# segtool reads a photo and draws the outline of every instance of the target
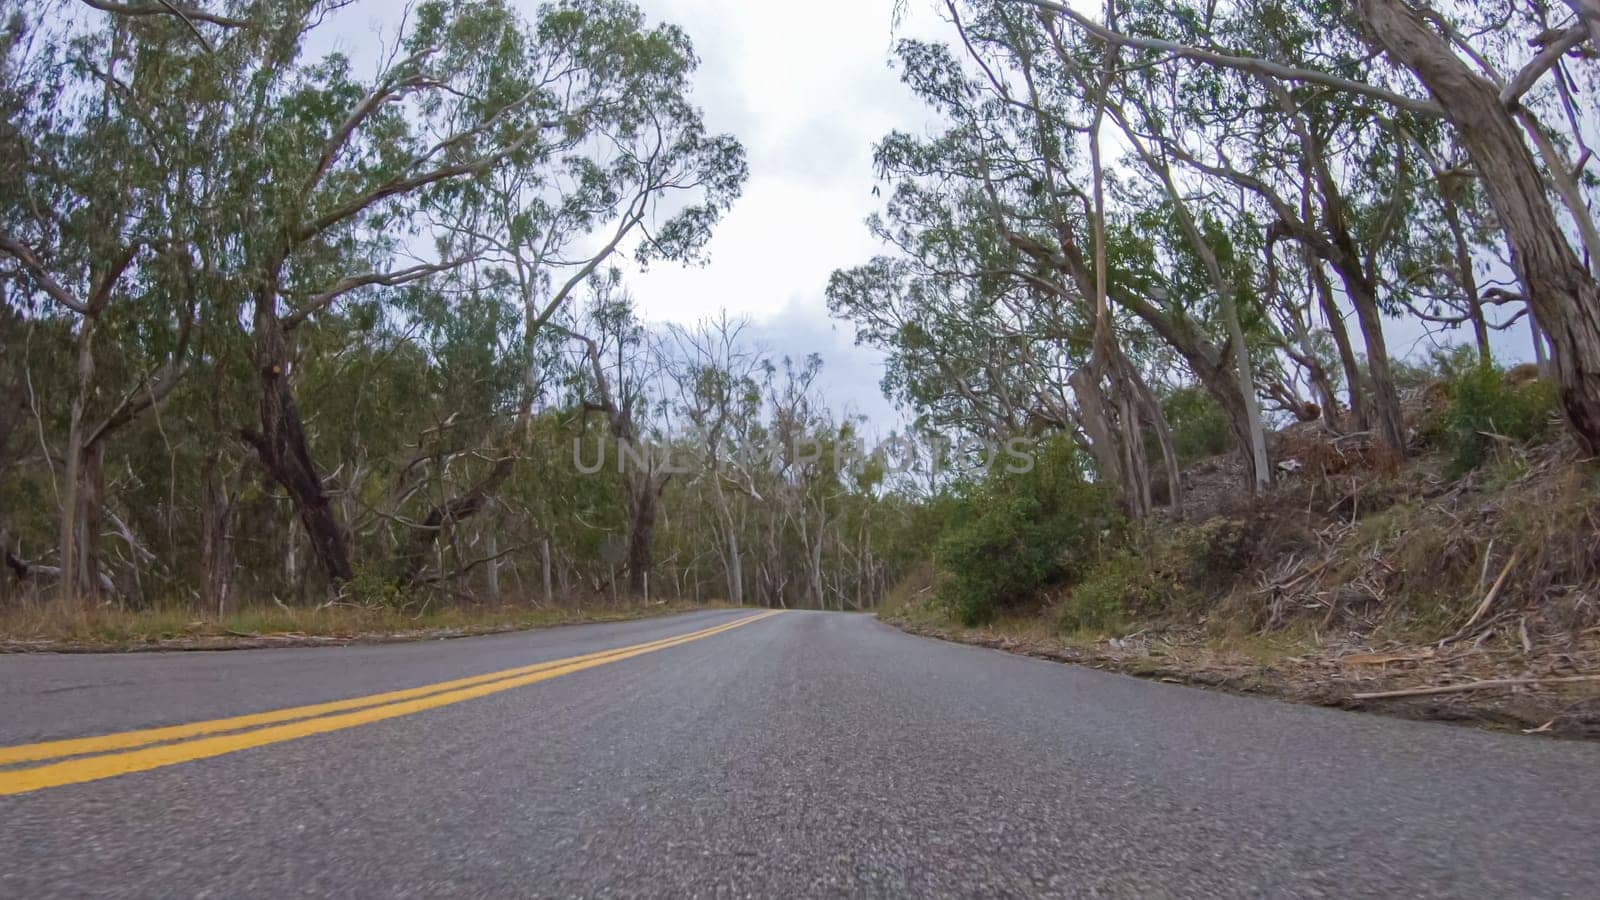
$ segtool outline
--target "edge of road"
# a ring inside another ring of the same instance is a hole
[[[479,626],[440,627],[401,631],[376,630],[324,635],[290,632],[252,633],[229,631],[159,638],[134,638],[102,642],[42,639],[33,640],[0,633],[0,655],[55,654],[110,654],[221,651],[358,646],[413,643],[551,630],[568,627],[629,622],[700,612],[749,610],[758,612],[766,607],[738,606],[725,603],[666,603],[617,609],[597,608],[589,613],[575,611],[571,618],[549,621],[498,622]]]
[[[1510,695],[1488,691],[1362,699],[1347,687],[1325,682],[1307,683],[1276,677],[1270,667],[1258,666],[1239,671],[1184,668],[1180,661],[1153,657],[1130,657],[1062,645],[1051,645],[997,633],[947,628],[878,616],[884,625],[914,636],[994,650],[1016,656],[1235,695],[1405,719],[1455,725],[1512,734],[1582,741],[1600,741],[1600,698],[1570,696],[1550,691],[1539,697]]]

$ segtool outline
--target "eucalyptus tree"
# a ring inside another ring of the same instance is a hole
[[[235,544],[235,529],[272,531],[289,581],[299,577],[296,540],[238,466],[244,447],[290,503],[321,573],[336,583],[354,575],[352,539],[367,553],[397,556],[400,582],[423,578],[423,563],[461,523],[492,505],[534,422],[548,351],[540,330],[599,265],[625,249],[642,261],[693,259],[747,177],[742,148],[730,137],[708,133],[688,94],[697,58],[680,28],[648,24],[636,6],[620,0],[560,0],[524,15],[500,0],[431,0],[409,8],[368,76],[341,54],[310,58],[312,40],[354,13],[351,0],[198,4],[41,3],[10,3],[2,31],[0,281],[4,284],[9,348],[13,311],[29,334],[69,335],[76,362],[34,391],[42,474],[59,483],[61,583],[68,597],[96,590],[105,449],[113,434],[164,440],[175,472],[180,458],[199,464],[199,540],[209,596],[225,606],[234,569],[263,551]],[[110,516],[131,547],[157,507],[171,546],[182,485],[172,476],[164,502]],[[186,426],[176,441],[141,427],[163,403],[175,404]],[[415,390],[416,404],[393,404],[377,383]],[[466,339],[497,358],[473,360]],[[127,483],[148,492],[148,471],[134,478]]]
[[[637,263],[696,260],[717,221],[737,197],[748,174],[742,146],[731,136],[709,133],[689,97],[690,81],[698,62],[686,33],[669,23],[650,27],[634,5],[616,0],[571,1],[546,10],[525,43],[534,50],[528,82],[538,85],[563,131],[516,164],[497,167],[483,177],[450,185],[435,209],[448,251],[471,257],[471,278],[497,284],[516,298],[522,309],[521,333],[528,358],[522,420],[548,376],[535,350],[543,332],[595,274],[631,241]],[[440,521],[446,526],[472,516],[508,476],[515,453],[515,425],[502,429],[498,462],[456,502],[447,503]],[[637,581],[648,569],[648,536],[639,548]],[[653,502],[637,507],[638,516],[653,515]]]
[[[1268,76],[1223,69],[1148,65],[1148,53],[1125,47],[1132,76],[1118,104],[1128,109],[1130,141],[1148,163],[1152,158],[1146,143],[1174,165],[1184,182],[1205,189],[1208,182],[1252,194],[1269,226],[1269,245],[1279,237],[1300,243],[1338,275],[1343,294],[1355,311],[1367,352],[1366,379],[1349,378],[1352,388],[1370,384],[1377,431],[1399,453],[1405,450],[1404,423],[1389,366],[1382,308],[1398,306],[1383,290],[1385,264],[1405,217],[1406,156],[1402,142],[1354,98],[1291,91]],[[1361,42],[1337,31],[1329,33],[1306,26],[1307,5],[1266,1],[1223,13],[1190,5],[1110,4],[1119,28],[1130,33],[1181,37],[1191,34],[1223,34],[1271,48],[1274,59],[1297,61],[1313,57],[1346,69],[1368,52]],[[1053,33],[1082,34],[1060,18],[1043,16],[1038,26]],[[1337,317],[1329,317],[1329,329],[1342,329]],[[1362,398],[1354,397],[1352,407],[1363,410]]]
[[[748,323],[731,319],[725,314],[691,327],[677,326],[670,328],[669,376],[675,393],[674,404],[680,417],[692,430],[699,471],[692,483],[706,485],[714,511],[712,530],[720,533],[714,547],[724,572],[729,602],[744,603],[744,559],[746,552],[740,539],[748,520],[746,504],[738,502],[754,493],[750,468],[747,437],[760,412],[764,369],[758,348],[746,346],[742,339]]]
[[[214,263],[197,245],[203,238],[214,163],[205,148],[216,133],[199,100],[214,83],[218,60],[193,54],[193,33],[171,19],[136,29],[117,19],[52,18],[48,4],[19,4],[8,18],[4,49],[6,127],[0,134],[0,259],[11,264],[0,275],[16,286],[9,299],[33,323],[70,322],[74,351],[67,433],[59,454],[45,449],[45,463],[54,479],[54,459],[61,458],[58,567],[62,597],[69,603],[110,586],[98,562],[105,503],[105,454],[110,437],[166,400],[187,370],[201,295],[215,286]]]
[[[831,421],[818,406],[815,384],[822,367],[821,357],[813,354],[799,360],[785,356],[766,386],[770,421],[768,436],[772,456],[774,485],[769,494],[769,556],[764,565],[772,595],[781,601],[788,578],[785,554],[779,550],[786,530],[797,539],[805,593],[814,608],[825,609],[827,596],[823,559],[830,528],[831,501],[838,488],[837,449]]]
[[[292,74],[269,70],[263,115],[240,122],[243,131],[267,144],[254,180],[279,186],[249,216],[244,267],[253,300],[255,355],[261,382],[260,429],[247,435],[269,472],[294,497],[326,576],[337,581],[351,574],[344,530],[333,515],[307,447],[286,371],[287,332],[351,291],[400,284],[472,261],[499,243],[534,240],[544,228],[561,237],[548,245],[558,251],[579,238],[582,226],[621,217],[612,249],[622,235],[648,219],[649,202],[671,188],[705,188],[706,204],[688,207],[662,225],[655,245],[668,255],[696,247],[742,180],[742,158],[731,140],[705,137],[696,112],[683,98],[694,58],[680,32],[667,26],[649,30],[632,4],[602,0],[574,0],[541,8],[531,23],[500,2],[429,3],[418,6],[390,61],[370,84],[358,83],[338,59]],[[390,262],[407,251],[385,238],[396,224],[423,225],[429,217],[453,221],[458,211],[481,203],[514,172],[531,181],[576,172],[580,199],[561,202],[556,222],[524,214],[482,237],[453,230],[427,261]],[[436,507],[423,522],[419,541],[476,512],[510,465],[504,453],[487,480]],[[608,167],[594,163],[602,139],[622,143]],[[638,137],[652,154],[647,165],[627,152]],[[567,293],[557,293],[540,316],[547,319]],[[279,310],[282,297],[302,298],[287,312]]]
[[[630,594],[647,595],[654,559],[653,544],[661,497],[674,473],[671,456],[667,362],[661,342],[639,321],[632,298],[622,286],[620,272],[613,270],[592,281],[592,296],[572,327],[557,326],[581,347],[576,376],[578,394],[583,413],[600,413],[615,447],[616,465],[620,471],[626,506],[626,567]]]
[[[1578,90],[1592,79],[1584,60],[1598,50],[1587,1],[1567,4],[1572,16],[1563,16],[1548,4],[1518,3],[1425,5],[1391,0],[1362,0],[1349,4],[1308,4],[1301,7],[1317,32],[1359,42],[1392,66],[1340,65],[1337,58],[1279,59],[1279,47],[1236,44],[1237,34],[1207,28],[1173,39],[1126,31],[1054,0],[1005,0],[1042,11],[1046,28],[1058,21],[1096,41],[1135,50],[1172,65],[1223,69],[1263,80],[1280,99],[1295,85],[1352,98],[1388,111],[1442,119],[1479,180],[1508,243],[1523,298],[1551,345],[1551,359],[1570,426],[1587,452],[1600,450],[1600,287],[1592,268],[1600,254],[1600,233],[1589,210],[1588,190],[1579,174],[1587,158]],[[1252,15],[1255,4],[1244,4],[1236,9],[1242,18]],[[1577,162],[1565,157],[1573,146],[1580,150]],[[1473,22],[1490,22],[1490,28],[1471,28]],[[1522,48],[1507,37],[1521,34]]]
[[[1021,405],[1029,419],[1070,427],[1090,449],[1103,476],[1121,482],[1135,509],[1149,505],[1140,429],[1147,424],[1159,438],[1173,487],[1177,488],[1176,463],[1158,403],[1116,333],[1134,327],[1149,329],[1174,345],[1234,415],[1241,447],[1251,447],[1249,376],[1231,378],[1229,358],[1184,311],[1153,297],[1163,286],[1146,276],[1152,265],[1113,220],[1130,212],[1106,201],[1095,130],[1106,114],[1102,95],[1109,61],[1042,36],[1029,18],[997,4],[947,4],[946,10],[958,26],[972,70],[968,71],[947,48],[905,41],[898,51],[909,85],[956,126],[929,141],[893,134],[879,147],[880,165],[897,183],[888,211],[891,227],[875,221],[874,229],[909,259],[834,276],[834,306],[860,321],[872,320],[871,302],[844,303],[848,294],[871,299],[863,289],[870,273],[914,272],[926,264],[947,285],[963,274],[971,291],[987,299],[977,310],[1000,308],[1015,322],[989,348],[1012,369],[1020,359],[1056,373],[1055,384]],[[951,241],[916,240],[950,230],[929,228],[941,199],[964,232]],[[974,408],[991,407],[986,417],[996,424],[993,379],[979,390],[965,390]],[[1117,321],[1118,308],[1134,313],[1133,323]]]

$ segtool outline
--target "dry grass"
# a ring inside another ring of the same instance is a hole
[[[108,607],[65,611],[55,604],[0,610],[0,652],[168,649],[216,649],[416,640],[505,632],[588,622],[619,621],[720,606],[721,605],[660,602],[534,608],[527,606],[441,606],[414,613],[383,607],[344,605],[309,607],[251,606],[225,618],[199,618],[190,610],[129,611]]]
[[[1164,680],[1186,681],[1310,702],[1461,721],[1545,734],[1600,738],[1600,685],[1588,680],[1600,671],[1600,468],[1567,439],[1530,446],[1498,439],[1479,467],[1453,478],[1451,446],[1428,444],[1405,464],[1371,446],[1367,436],[1336,437],[1316,427],[1296,427],[1278,436],[1278,454],[1302,464],[1263,498],[1242,495],[1228,459],[1209,460],[1184,475],[1192,488],[1185,520],[1154,518],[1120,556],[1104,561],[1085,578],[1041,591],[1037,605],[981,629],[960,628],[930,601],[898,605],[896,622],[921,633]],[[1449,686],[1451,694],[1363,701],[1370,692]],[[1076,605],[1109,610],[1103,616],[1063,615]],[[926,596],[931,574],[906,590],[907,597]]]
[[[1297,620],[1315,620],[1323,631],[1363,635],[1385,640],[1502,642],[1526,645],[1567,644],[1600,621],[1594,598],[1600,593],[1600,492],[1593,467],[1576,459],[1571,447],[1558,445],[1529,451],[1505,451],[1496,462],[1454,483],[1434,478],[1431,484],[1403,491],[1393,505],[1349,520],[1331,519],[1315,528],[1316,539],[1292,556],[1262,560],[1254,581],[1237,590],[1231,611],[1253,617],[1263,630],[1275,630]],[[1478,621],[1472,614],[1488,601]],[[1470,623],[1470,634],[1456,634]]]

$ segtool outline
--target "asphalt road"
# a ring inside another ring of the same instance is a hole
[[[1600,745],[1523,738],[1209,693],[907,636],[865,616],[792,612],[637,654],[535,670],[532,681],[418,711],[135,772],[0,796],[0,897],[70,896],[997,896],[1600,896]],[[161,655],[0,657],[0,747],[256,713],[405,689],[686,635],[752,615],[734,611],[426,644]],[[99,764],[129,750],[68,760],[62,771]],[[0,791],[17,779],[35,760],[0,769]],[[163,745],[181,756],[199,738]]]

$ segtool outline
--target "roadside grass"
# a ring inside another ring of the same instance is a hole
[[[534,629],[569,624],[620,621],[695,610],[732,607],[723,603],[651,602],[620,603],[536,608],[524,605],[474,606],[441,606],[414,613],[383,606],[329,605],[318,607],[283,607],[275,605],[251,605],[223,618],[198,616],[193,610],[179,608],[134,611],[105,606],[66,611],[54,603],[0,610],[0,651],[23,651],[177,649],[221,649],[302,644],[420,640]]]

